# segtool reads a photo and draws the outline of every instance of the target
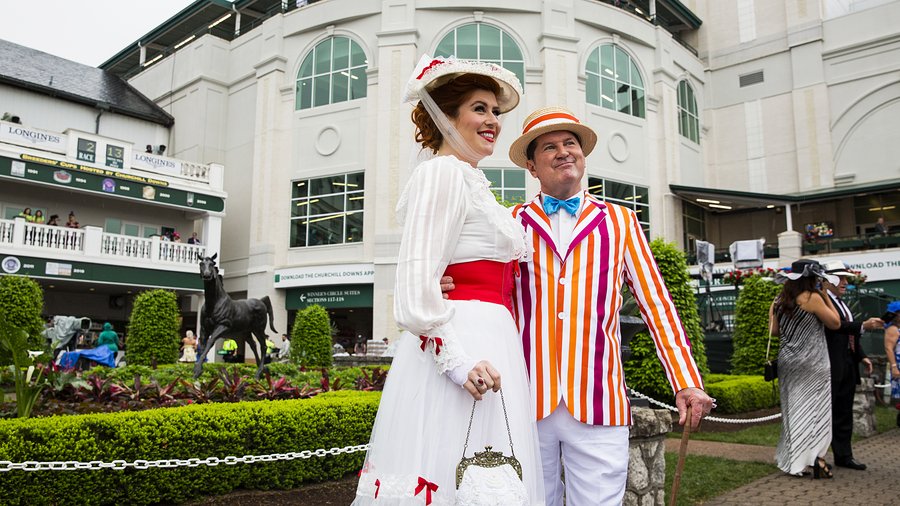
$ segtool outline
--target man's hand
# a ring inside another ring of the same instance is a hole
[[[688,409],[691,409],[690,429],[694,430],[698,428],[703,417],[707,416],[715,406],[715,400],[706,394],[702,389],[691,387],[680,390],[676,395],[676,404],[679,414],[679,424],[684,426],[688,415]]]
[[[884,326],[884,322],[880,318],[875,317],[867,319],[863,323],[861,328],[865,331],[870,331],[878,329],[882,329]]]
[[[453,283],[453,278],[449,276],[443,276],[440,281],[442,295],[444,299],[450,299],[447,292],[451,291],[455,289],[455,285]]]
[[[873,371],[873,365],[872,361],[868,358],[863,358],[861,363],[865,364],[866,368],[866,376],[871,376],[871,375]]]
[[[475,400],[482,400],[484,394],[489,390],[496,392],[501,388],[501,382],[500,373],[488,361],[482,360],[475,364],[468,374],[468,380],[462,385],[465,390],[469,392]]]

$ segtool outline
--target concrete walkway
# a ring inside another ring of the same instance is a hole
[[[854,442],[854,453],[857,460],[869,466],[865,472],[834,466],[834,478],[829,480],[814,480],[810,477],[794,477],[778,472],[705,502],[704,505],[751,505],[774,506],[846,504],[864,504],[868,506],[900,504],[900,429],[893,429],[882,434]],[[774,448],[702,441],[690,441],[688,448],[688,454],[713,456],[738,460],[774,463]],[[678,451],[679,439],[666,439],[667,451]],[[833,464],[833,456],[829,453],[825,460]]]

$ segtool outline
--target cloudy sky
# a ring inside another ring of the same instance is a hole
[[[0,0],[0,38],[84,64],[96,67],[190,4],[191,0]]]

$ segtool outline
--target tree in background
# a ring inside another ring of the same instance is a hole
[[[331,323],[327,311],[321,305],[312,305],[298,312],[291,334],[291,341],[290,360],[298,365],[308,367],[330,367],[332,363],[332,342]]]
[[[657,238],[649,244],[691,344],[693,356],[702,376],[708,374],[708,370],[704,336],[698,311],[696,299],[688,271],[685,254],[673,244]],[[630,344],[632,355],[624,364],[624,368],[627,384],[637,391],[661,401],[674,401],[674,396],[671,386],[658,358],[655,345],[648,331],[643,331],[634,336]],[[640,316],[635,303],[632,316]],[[628,310],[623,310],[626,315]]]
[[[128,365],[148,365],[174,363],[178,360],[180,340],[178,335],[180,314],[175,293],[167,290],[150,290],[140,294],[135,300],[128,330],[126,346],[126,361]]]
[[[770,279],[762,276],[752,276],[744,280],[736,302],[735,315],[735,328],[733,340],[734,352],[732,358],[732,374],[751,374],[762,375],[765,360],[767,343],[769,335],[768,322],[768,315],[770,307],[776,296],[780,293],[781,287]],[[779,340],[773,337],[770,358],[777,357]]]
[[[31,350],[42,350],[46,348],[46,344],[42,340],[43,321],[41,317],[44,302],[42,289],[36,282],[26,276],[2,275],[0,279],[0,310],[9,326],[24,331],[27,335],[27,347]],[[12,356],[8,350],[0,349],[0,365],[7,365],[12,364]]]

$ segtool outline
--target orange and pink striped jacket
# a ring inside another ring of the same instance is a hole
[[[690,343],[634,212],[622,206],[601,202],[585,192],[585,202],[577,222],[568,251],[558,251],[548,217],[542,209],[540,198],[514,208],[513,214],[526,230],[526,242],[531,245],[532,257],[520,263],[521,277],[517,280],[515,308],[535,403],[537,420],[548,417],[563,400],[575,419],[594,425],[631,425],[631,410],[625,387],[619,332],[619,311],[623,301],[620,288],[626,282],[633,293],[656,346],[658,355],[674,391],[689,387],[702,388],[702,380],[691,353]]]

